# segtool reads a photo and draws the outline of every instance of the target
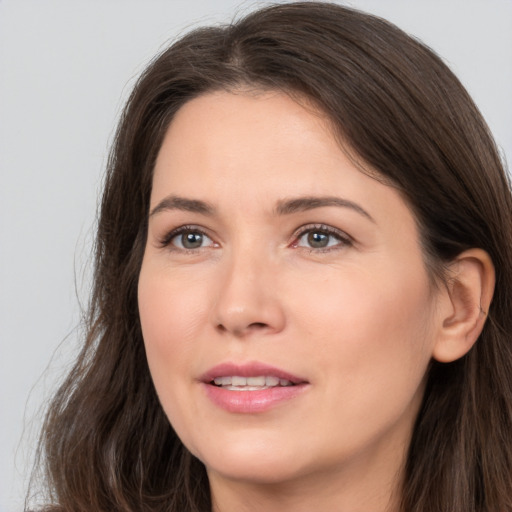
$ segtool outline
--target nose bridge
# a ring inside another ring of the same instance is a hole
[[[285,322],[283,306],[280,301],[279,293],[277,285],[277,267],[275,259],[262,241],[244,240],[232,246],[224,257],[222,273],[216,302],[213,309],[213,321],[216,328],[222,331],[231,333],[238,337],[242,337],[255,331],[268,333],[281,331]]]

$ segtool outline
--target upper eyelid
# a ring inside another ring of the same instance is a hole
[[[294,231],[292,238],[297,238],[308,232],[316,230],[320,231],[324,231],[331,235],[338,235],[341,239],[345,239],[353,242],[354,241],[353,237],[349,235],[346,231],[334,227],[330,225],[318,223],[308,224],[302,226]]]
[[[164,235],[159,238],[160,245],[163,247],[168,246],[175,237],[183,233],[188,231],[193,232],[197,232],[213,241],[214,241],[212,236],[207,229],[201,227],[196,225],[188,225],[182,225],[172,229],[166,231]]]
[[[306,233],[314,230],[323,231],[330,235],[339,237],[342,240],[353,243],[355,242],[354,238],[345,231],[328,224],[318,223],[309,223],[294,229],[290,237],[292,243]],[[164,234],[158,238],[159,242],[162,247],[169,245],[173,238],[184,232],[189,231],[197,232],[207,237],[215,243],[217,243],[217,237],[208,229],[202,226],[195,224],[184,224],[168,230],[166,230]]]

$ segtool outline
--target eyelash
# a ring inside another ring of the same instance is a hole
[[[293,236],[294,240],[291,245],[294,248],[316,253],[323,253],[354,245],[353,239],[345,233],[328,225],[319,224],[302,226]],[[193,253],[205,247],[192,248],[194,249],[173,246],[172,241],[179,236],[188,233],[196,233],[211,240],[210,236],[202,229],[197,226],[191,225],[185,225],[177,228],[166,234],[159,242],[161,247],[187,253]],[[315,232],[335,239],[339,242],[334,245],[329,245],[325,247],[318,248],[299,245],[301,238],[310,233],[315,233]]]
[[[294,241],[292,244],[293,247],[315,253],[322,253],[329,252],[333,250],[339,250],[342,248],[353,246],[354,242],[352,238],[344,232],[327,225],[321,224],[314,224],[312,225],[307,225],[300,228],[294,236]],[[321,248],[317,248],[299,245],[300,239],[310,233],[319,233],[335,239],[339,242],[334,245],[328,246]]]
[[[208,238],[211,240],[211,237],[202,229],[197,226],[191,225],[185,225],[177,228],[171,231],[164,236],[159,242],[162,248],[169,248],[170,250],[174,250],[188,253],[189,252],[196,252],[204,247],[193,249],[184,248],[173,246],[172,241],[179,236],[188,233],[196,233]]]

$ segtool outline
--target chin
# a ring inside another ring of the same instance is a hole
[[[194,453],[205,465],[209,474],[215,473],[227,479],[251,482],[255,484],[275,484],[291,480],[301,475],[304,471],[306,464],[297,455],[304,452],[302,442],[294,448],[282,441],[278,443],[265,439],[256,439],[250,436],[240,436],[246,439],[231,440],[224,443],[220,442]]]
[[[294,480],[303,476],[304,470],[295,464],[291,464],[289,458],[288,460],[281,458],[269,458],[265,460],[251,461],[242,464],[240,460],[235,460],[231,461],[227,460],[211,465],[206,465],[208,474],[217,473],[221,478],[258,485],[271,485],[280,484]]]

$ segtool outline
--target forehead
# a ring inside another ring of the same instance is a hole
[[[260,206],[286,197],[324,195],[336,195],[363,202],[371,209],[388,206],[390,199],[406,213],[410,210],[394,189],[371,177],[360,169],[341,147],[330,122],[323,113],[306,102],[299,102],[284,93],[276,92],[249,93],[220,91],[205,94],[186,103],[177,113],[168,129],[156,162],[151,202],[152,207],[166,195],[176,194],[245,210],[257,202]]]
[[[240,92],[234,93],[221,91],[209,93],[189,101],[178,110],[167,131],[157,159],[155,170],[155,181],[162,174],[172,170],[176,184],[183,184],[187,179],[200,177],[219,181],[230,171],[235,171],[239,179],[255,174],[258,179],[275,177],[287,167],[294,168],[298,172],[314,160],[316,166],[320,166],[323,160],[344,157],[333,135],[328,122],[320,112],[295,101],[287,95],[279,92],[251,93]],[[308,168],[308,172],[316,173],[314,169]]]
[[[332,155],[340,151],[324,114],[305,103],[299,103],[284,93],[276,92],[230,92],[220,91],[205,94],[188,102],[178,110],[166,134],[158,160],[170,157],[178,166],[184,158],[188,164],[192,161],[204,164],[210,169],[219,161],[221,165],[220,173],[226,166],[239,166],[240,171],[252,167],[262,173],[277,166],[283,158],[297,165],[308,152],[315,151],[316,156],[327,155],[329,147]],[[274,158],[274,166],[268,159]]]

